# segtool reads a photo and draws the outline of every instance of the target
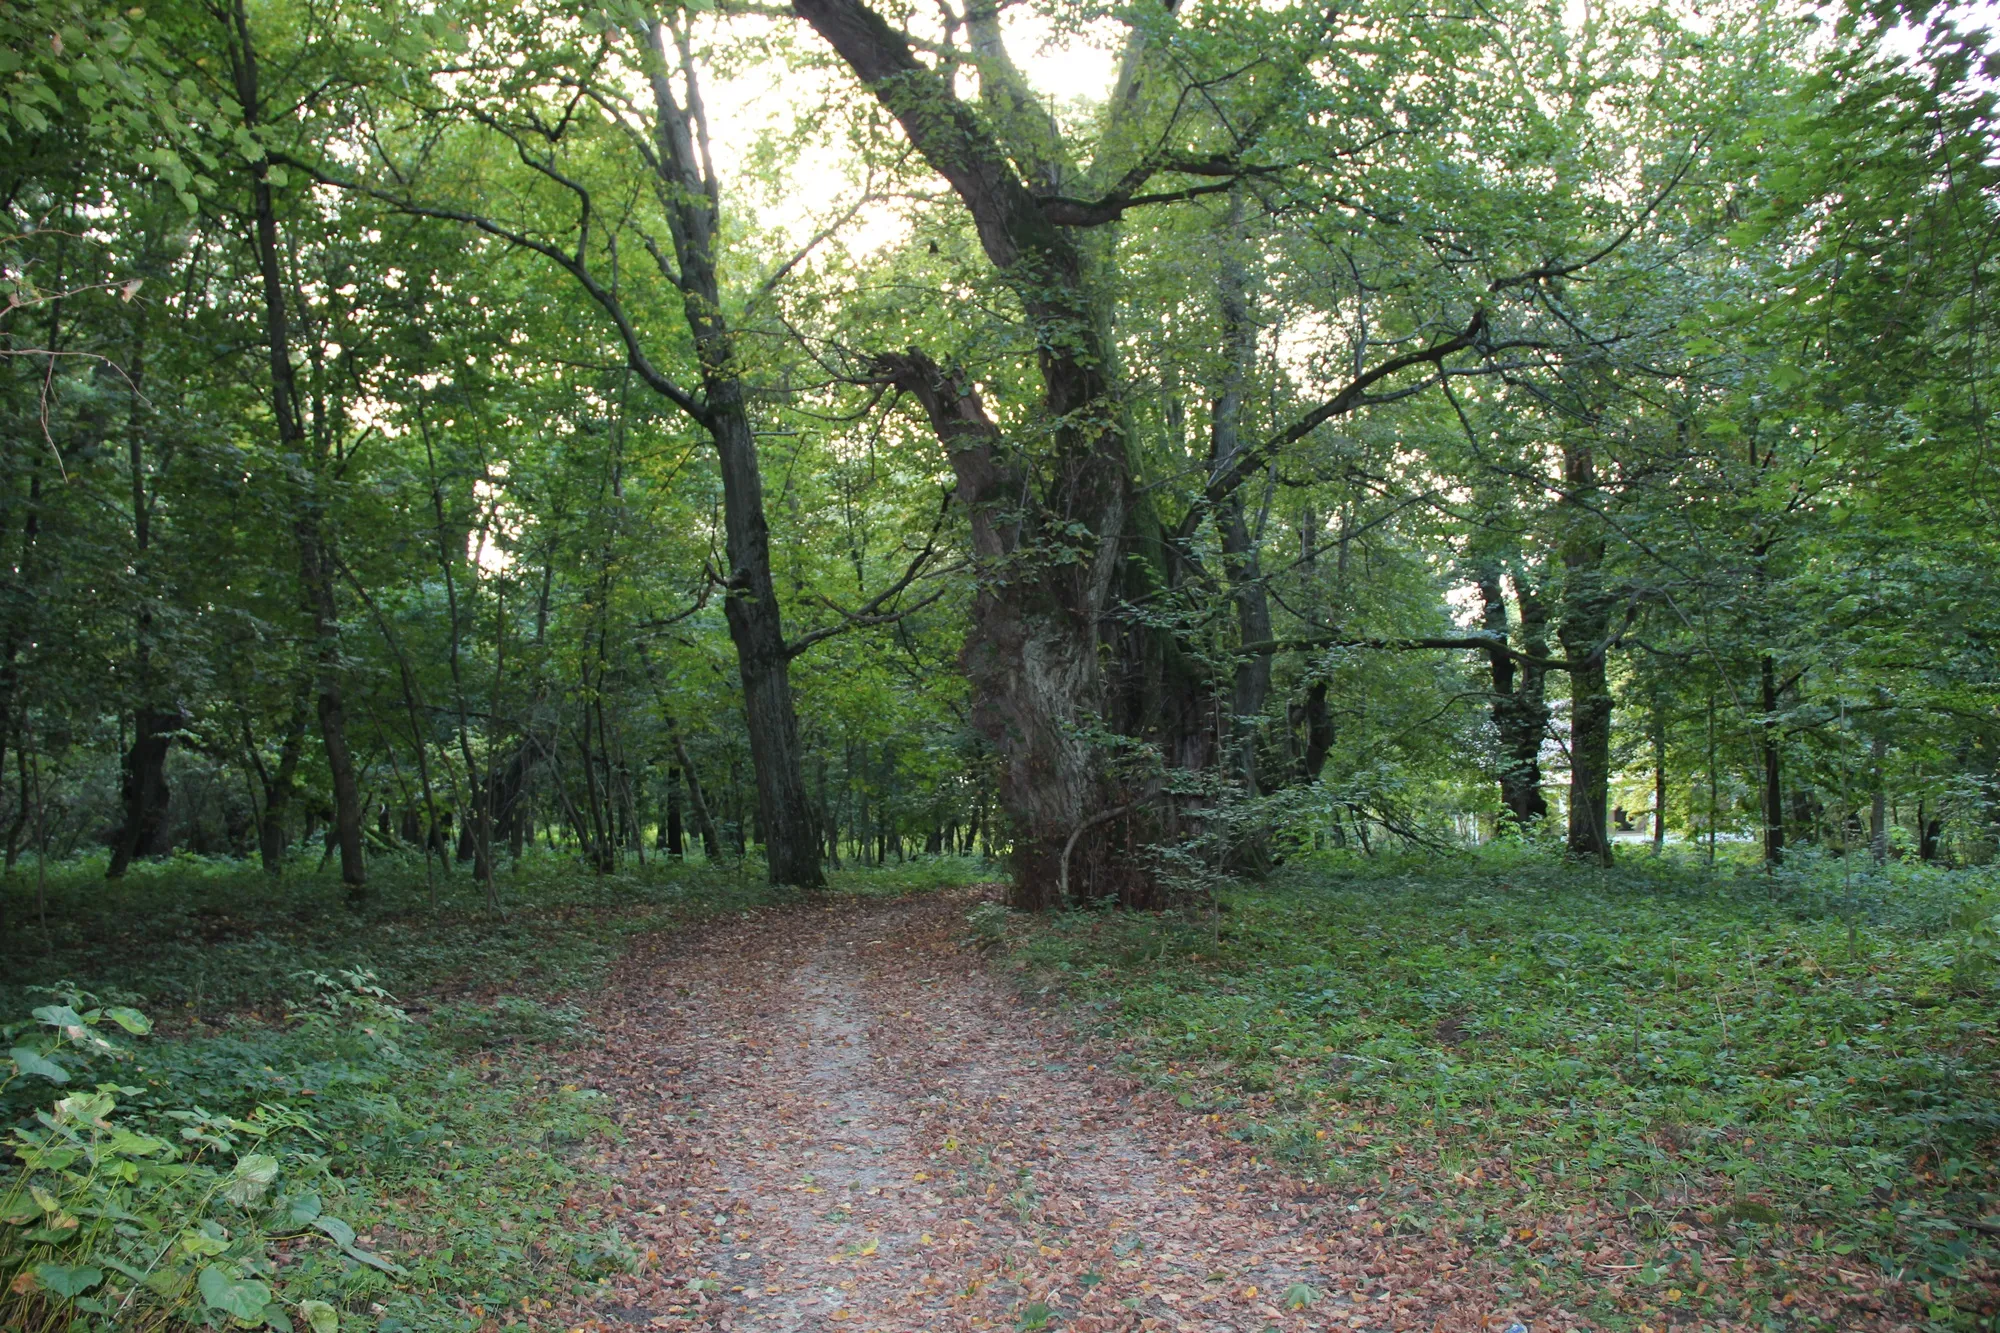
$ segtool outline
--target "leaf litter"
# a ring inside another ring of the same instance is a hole
[[[1367,1203],[1277,1170],[1220,1122],[1137,1085],[988,972],[960,937],[977,890],[891,903],[850,901],[754,913],[692,933],[640,937],[614,974],[588,1079],[612,1098],[622,1133],[608,1163],[615,1216],[639,1258],[566,1315],[569,1326],[593,1329],[843,1330],[1038,1329],[1264,1333],[1268,1330],[1501,1330],[1532,1314],[1536,1331],[1577,1326],[1564,1312],[1512,1307],[1497,1289],[1504,1275],[1446,1236],[1397,1236]]]

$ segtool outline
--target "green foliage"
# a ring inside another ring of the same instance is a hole
[[[611,1131],[600,1096],[569,1081],[564,1055],[591,1039],[586,994],[627,936],[772,902],[775,894],[754,870],[695,864],[596,877],[552,857],[525,860],[506,883],[513,913],[494,917],[462,881],[434,907],[418,867],[378,876],[376,895],[354,908],[324,879],[301,874],[275,883],[251,867],[179,857],[107,886],[82,866],[49,877],[46,920],[7,940],[10,978],[49,978],[46,989],[17,983],[7,996],[35,1016],[0,1030],[10,1063],[0,1086],[0,1123],[16,1125],[0,1175],[0,1323],[33,1330],[252,1324],[320,1333],[337,1326],[466,1333],[465,1308],[542,1309],[640,1261],[631,1244],[581,1200],[595,1195],[594,1149]],[[888,897],[992,877],[977,860],[941,858],[841,875],[846,891]],[[118,1004],[53,979],[81,974]],[[17,897],[9,919],[33,918]],[[161,1033],[136,1004],[159,1014]]]
[[[1549,1217],[1582,1204],[1624,1215],[1665,1254],[1673,1246],[1669,1224],[1694,1209],[1753,1240],[1760,1227],[1820,1240],[1888,1272],[1915,1272],[1949,1290],[1994,1259],[1981,1219],[2000,1201],[1989,1145],[2000,1130],[2000,1044],[1989,991],[1964,988],[1958,911],[1994,892],[1992,875],[1901,867],[1858,888],[1831,865],[1778,882],[1746,865],[1714,876],[1681,861],[1636,862],[1587,878],[1531,852],[1501,850],[1453,861],[1321,859],[1290,867],[1267,888],[1226,893],[1218,916],[1193,922],[1078,912],[1022,939],[1013,954],[1033,984],[1051,987],[1132,1047],[1132,1064],[1191,1106],[1218,1110],[1282,1161],[1385,1197],[1401,1224],[1421,1228],[1444,1216],[1479,1238],[1507,1217]]]
[[[1013,915],[1003,904],[995,902],[982,902],[966,916],[969,943],[982,952],[989,951],[1005,943],[1007,939],[1009,923]]]
[[[744,908],[774,900],[754,866],[660,863],[605,876],[581,875],[568,857],[536,854],[503,875],[502,886],[519,903],[503,916],[483,911],[482,889],[461,872],[433,889],[416,860],[378,860],[375,890],[365,902],[350,905],[320,877],[301,873],[274,881],[246,862],[188,857],[137,865],[120,881],[103,881],[100,860],[51,868],[38,911],[32,885],[17,877],[0,890],[9,920],[19,924],[0,945],[0,959],[12,977],[115,976],[121,989],[144,994],[161,1021],[206,1020],[241,1010],[276,1016],[299,991],[298,974],[368,967],[392,993],[444,996],[485,988],[556,990],[602,974],[625,931],[661,928],[686,917]],[[906,873],[911,887],[954,873],[945,867],[911,866]],[[27,994],[0,992],[20,1009]],[[873,882],[873,872],[860,872],[855,882]]]
[[[400,1276],[402,1268],[356,1245],[355,1229],[328,1209],[323,1196],[339,1188],[323,1148],[325,1122],[317,1112],[264,1101],[242,1118],[179,1102],[131,1050],[99,1035],[107,1021],[138,1034],[150,1027],[132,1008],[96,1008],[88,995],[70,991],[34,1016],[55,1034],[39,1044],[70,1050],[72,1062],[146,1080],[143,1087],[108,1081],[58,1099],[13,1129],[8,1146],[18,1165],[8,1171],[0,1208],[0,1316],[10,1328],[153,1328],[192,1322],[221,1326],[270,1327],[290,1333],[292,1312],[317,1329],[333,1314],[302,1307],[316,1289],[297,1280],[278,1281],[278,1246],[310,1240],[353,1262]],[[319,977],[321,1004],[302,1024],[301,1045],[349,1050],[362,1070],[401,1064],[389,1033],[405,1020],[362,973],[335,982]],[[67,1083],[71,1076],[44,1053],[17,1046],[14,1076],[0,1087],[10,1109],[33,1093],[19,1083],[31,1078]]]

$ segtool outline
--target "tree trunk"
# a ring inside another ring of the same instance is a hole
[[[707,124],[692,61],[682,34],[656,21],[645,35],[659,62],[648,72],[654,97],[656,162],[672,199],[668,216],[685,316],[700,364],[703,395],[700,418],[716,446],[724,494],[725,548],[729,564],[724,610],[738,661],[769,877],[772,883],[814,889],[824,886],[819,833],[804,775],[789,670],[790,657],[772,577],[758,454],[733,331],[725,318],[715,252],[720,190],[703,141],[697,145],[690,121]],[[676,99],[669,73],[669,37],[678,45],[686,102]]]
[[[174,734],[187,724],[180,712],[144,707],[136,714],[134,738],[124,758],[121,792],[124,806],[124,821],[112,849],[107,878],[121,877],[133,859],[163,855],[168,849],[166,818],[170,793],[164,769]]]
[[[486,888],[489,908],[497,907],[491,852],[492,839],[490,790],[482,800],[482,785],[470,737],[470,721],[461,663],[462,625],[455,566],[463,557],[465,538],[461,531],[456,554],[452,549],[442,483],[427,417],[420,409],[416,417],[424,446],[433,511],[437,561],[447,598],[448,625],[447,658],[452,683],[461,758],[465,768],[470,799],[462,824],[457,860],[473,862],[473,874]],[[489,722],[488,747],[495,743]]]
[[[1237,657],[1231,691],[1230,752],[1240,786],[1246,798],[1261,794],[1257,755],[1261,721],[1271,688],[1273,631],[1268,592],[1261,572],[1257,537],[1248,523],[1241,489],[1232,490],[1215,509],[1225,574],[1236,610],[1239,644],[1259,646]],[[1218,302],[1223,338],[1224,372],[1211,406],[1210,475],[1234,467],[1243,449],[1242,428],[1244,397],[1256,351],[1256,330],[1248,301],[1248,279],[1243,259],[1243,190],[1233,190],[1219,267]],[[1261,877],[1270,867],[1268,830],[1261,827],[1247,831],[1228,857],[1232,870]]]
[[[263,789],[264,804],[259,824],[259,849],[263,868],[268,875],[277,876],[282,872],[287,847],[286,820],[296,787],[296,772],[302,757],[304,736],[308,718],[309,696],[303,692],[297,698],[282,739],[278,766],[274,772],[267,773],[255,752],[246,721],[245,740]]]
[[[1313,682],[1308,688],[1302,710],[1306,735],[1301,757],[1301,777],[1304,782],[1311,783],[1319,780],[1334,739],[1331,715],[1327,703],[1328,683],[1322,679]]]
[[[705,858],[712,863],[721,857],[721,839],[702,791],[696,771],[690,760],[679,731],[670,724],[671,739],[686,787],[689,806],[695,818],[696,826],[702,841]]]
[[[1216,685],[1165,631],[1117,612],[1112,593],[1177,596],[1176,563],[1190,559],[1191,538],[1280,448],[1363,403],[1367,387],[1398,365],[1428,361],[1474,345],[1485,327],[1483,312],[1458,336],[1381,364],[1284,430],[1220,463],[1182,519],[1168,529],[1136,482],[1133,450],[1123,413],[1108,279],[1115,247],[1093,228],[1115,224],[1146,166],[1134,167],[1120,196],[1115,145],[1079,179],[1059,148],[1060,129],[1006,57],[994,6],[967,11],[983,106],[975,109],[956,92],[957,67],[929,67],[865,0],[793,0],[793,6],[896,119],[915,149],[950,185],[967,211],[991,270],[1013,291],[1032,330],[1040,392],[1035,418],[1022,441],[1006,440],[965,376],[939,367],[918,348],[876,356],[876,375],[920,402],[948,455],[970,523],[977,590],[962,663],[972,689],[972,722],[999,757],[998,796],[1011,826],[1015,906],[1038,910],[1078,898],[1112,899],[1129,906],[1160,906],[1166,891],[1146,851],[1180,831],[1164,771],[1210,763],[1218,731]],[[1123,114],[1142,112],[1149,68],[1136,29],[1113,99]],[[1156,751],[1157,765],[1112,760],[1141,750],[1089,739],[1114,730]],[[1104,193],[1108,205],[1072,199],[1078,185]],[[1258,689],[1254,664],[1245,697]]]
[[[262,285],[273,403],[281,451],[313,460],[313,469],[293,519],[303,585],[315,632],[319,685],[316,711],[332,781],[342,878],[352,898],[362,896],[366,883],[360,794],[346,733],[339,661],[339,614],[334,581],[336,572],[316,484],[325,461],[318,445],[308,439],[299,411],[280,261],[278,229],[266,161],[250,165],[254,219],[254,241]],[[229,46],[235,90],[246,126],[256,126],[261,119],[258,66],[243,0],[234,0]]]
[[[1873,861],[1878,865],[1886,863],[1888,848],[1887,796],[1884,767],[1887,750],[1886,736],[1878,732],[1871,738],[1870,747],[1871,769],[1870,851]]]
[[[1612,711],[1606,668],[1609,599],[1603,581],[1604,538],[1587,506],[1599,494],[1593,454],[1587,444],[1567,443],[1564,449],[1567,525],[1562,551],[1565,583],[1559,638],[1571,668],[1571,778],[1567,844],[1570,855],[1598,864],[1609,865],[1612,851],[1608,823],[1608,789]]]
[[[1013,827],[1014,905],[1036,910],[1081,897],[1151,905],[1160,889],[1138,857],[1144,823],[1157,823],[1161,797],[1111,773],[1104,751],[1086,738],[1104,722],[1106,691],[1097,645],[1133,508],[1131,460],[1109,377],[1117,359],[1100,312],[1085,292],[1083,254],[1044,211],[983,118],[957,97],[948,78],[918,62],[907,42],[860,0],[796,0],[794,8],[864,82],[967,207],[987,260],[1018,297],[1035,332],[1045,445],[1038,463],[1009,451],[969,382],[941,372],[921,351],[882,357],[877,366],[884,379],[919,399],[948,453],[971,524],[979,585],[962,662],[972,685],[974,727],[992,743],[1000,758],[999,795]],[[981,63],[982,88],[989,94],[1017,81],[998,46]]]
[[[879,360],[880,369],[921,402],[951,459],[972,525],[974,552],[984,572],[972,609],[973,625],[960,659],[972,686],[972,724],[1000,753],[999,797],[1013,824],[1013,906],[1042,911],[1079,898],[1114,898],[1130,906],[1152,905],[1156,892],[1150,874],[1134,860],[1133,802],[1108,776],[1088,733],[1104,711],[1105,692],[1094,627],[1104,603],[1124,498],[1087,493],[1070,497],[1070,505],[1100,519],[1084,526],[1100,544],[1087,560],[1023,562],[1025,571],[1003,579],[995,575],[1008,557],[1032,548],[1036,516],[1020,513],[1017,498],[1027,489],[1019,472],[1001,463],[1001,435],[970,386],[915,352]],[[1050,396],[1082,411],[1094,400],[1064,378]]]
[[[41,547],[39,542],[43,503],[43,477],[49,450],[31,446],[21,538],[10,562],[0,561],[0,609],[5,614],[4,647],[0,647],[0,772],[4,772],[4,747],[11,738],[17,744],[21,786],[18,815],[8,835],[5,864],[9,871],[14,866],[29,813],[29,769],[26,756],[28,703],[24,696],[20,656],[24,644],[31,642],[40,601],[37,596]],[[65,229],[57,235],[55,266],[46,285],[58,295],[49,302],[46,346],[52,356],[62,350],[64,266],[71,234]],[[0,532],[13,509],[10,502],[0,514]],[[12,474],[5,479],[11,497]],[[64,216],[74,219],[72,208]]]
[[[1761,765],[1761,808],[1763,823],[1763,857],[1768,865],[1782,861],[1785,843],[1781,758],[1778,741],[1778,692],[1775,661],[1767,654],[1760,660],[1760,699],[1763,711],[1759,724],[1758,737]]]
[[[140,585],[134,620],[133,669],[136,697],[134,740],[123,758],[121,792],[124,809],[123,824],[114,843],[105,877],[120,878],[134,858],[164,854],[169,834],[164,824],[170,795],[164,769],[174,733],[187,724],[178,708],[166,708],[156,696],[160,688],[153,668],[154,626],[149,582],[151,498],[146,482],[139,385],[142,373],[141,338],[137,337],[126,373],[132,402],[127,421],[128,470],[134,544],[133,568]]]
[[[1654,780],[1652,836],[1653,851],[1657,855],[1663,853],[1669,788],[1667,770],[1667,720],[1664,693],[1656,688],[1654,695],[1652,736]]]
[[[819,835],[804,774],[789,674],[789,658],[773,583],[754,438],[738,381],[718,380],[708,386],[711,411],[724,407],[713,429],[725,479],[726,546],[732,565],[724,607],[742,678],[758,816],[771,883],[813,889],[824,886]]]
[[[682,803],[682,780],[680,768],[669,766],[667,781],[666,820],[663,831],[664,849],[669,856],[677,860],[684,859],[685,851],[685,840]]]
[[[1521,830],[1537,826],[1549,813],[1541,785],[1540,754],[1550,715],[1545,700],[1545,668],[1532,662],[1517,662],[1511,653],[1488,651],[1492,696],[1491,715],[1500,739],[1501,759],[1499,778],[1503,822]],[[1499,566],[1491,563],[1478,571],[1476,581],[1482,600],[1482,630],[1504,641],[1510,637],[1509,614]],[[1520,623],[1523,652],[1535,657],[1547,657],[1546,610],[1524,576],[1516,574],[1516,594],[1521,608]]]

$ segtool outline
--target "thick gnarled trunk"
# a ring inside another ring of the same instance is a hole
[[[1366,403],[1371,385],[1482,344],[1487,322],[1482,309],[1456,334],[1381,360],[1319,406],[1254,444],[1235,443],[1253,329],[1241,275],[1220,275],[1228,367],[1215,386],[1211,470],[1186,514],[1168,527],[1141,488],[1118,389],[1118,344],[1105,295],[1112,245],[1078,239],[1119,220],[1162,161],[1131,163],[1117,141],[1087,170],[1066,159],[1059,128],[1007,60],[987,7],[969,14],[982,99],[978,110],[957,95],[955,65],[928,66],[866,0],[793,0],[793,8],[864,83],[965,206],[991,270],[1011,292],[1033,332],[1041,394],[1032,431],[1005,442],[969,388],[916,351],[877,357],[877,375],[920,399],[949,455],[972,524],[980,590],[965,656],[979,721],[1004,763],[1000,794],[1014,826],[1016,904],[1034,908],[1086,897],[1157,906],[1165,893],[1149,849],[1184,832],[1163,771],[1212,764],[1220,741],[1243,786],[1257,790],[1254,720],[1267,702],[1270,634],[1252,528],[1236,493],[1286,446]],[[1225,690],[1163,629],[1114,608],[1112,590],[1174,598],[1195,531],[1215,517],[1246,654]],[[1117,113],[1137,114],[1151,94],[1135,37],[1112,100]],[[1079,181],[1101,196],[1094,202],[1065,195]]]
[[[1040,909],[1071,900],[1113,898],[1132,905],[1152,905],[1159,891],[1137,844],[1162,807],[1151,777],[1115,774],[1107,748],[1091,740],[1105,725],[1106,685],[1099,662],[1100,637],[1133,516],[1132,464],[1108,375],[1116,359],[1098,310],[1086,292],[1085,257],[1075,241],[1047,215],[993,133],[943,76],[918,62],[907,41],[861,0],[796,0],[794,8],[866,84],[969,210],[986,260],[1014,293],[1035,330],[1046,446],[1029,460],[1010,449],[970,388],[915,353],[881,358],[879,373],[921,401],[949,455],[972,526],[981,583],[963,663],[973,686],[975,721],[1001,756],[1000,797],[1013,825],[1015,904]],[[996,51],[982,66],[982,89],[1016,118],[1033,114],[1032,104],[1007,97],[1019,79]],[[1040,175],[1058,168],[1047,161],[1029,167]]]
[[[1007,444],[971,386],[915,352],[878,359],[878,371],[922,404],[954,468],[981,576],[961,664],[972,686],[973,724],[999,755],[998,794],[1013,827],[1014,906],[1037,911],[1082,899],[1114,898],[1132,905],[1150,905],[1155,894],[1152,878],[1135,854],[1140,803],[1117,787],[1092,736],[1105,714],[1106,686],[1099,660],[1097,622],[1104,605],[1103,550],[1092,563],[1047,561],[1033,546],[1034,520],[1015,505],[1026,479],[1006,458]]]

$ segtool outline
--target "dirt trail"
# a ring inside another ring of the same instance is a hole
[[[692,938],[647,940],[626,959],[603,1008],[609,1029],[596,1081],[613,1096],[627,1136],[613,1165],[625,1183],[614,1195],[625,1234],[651,1258],[580,1316],[606,1327],[796,1330],[1117,1329],[1236,1330],[1505,1328],[1497,1295],[1472,1280],[1448,1247],[1385,1264],[1379,1220],[1358,1202],[1325,1194],[1273,1170],[1211,1123],[1103,1071],[1045,1014],[1017,1000],[957,943],[972,897],[961,895],[758,914]]]

